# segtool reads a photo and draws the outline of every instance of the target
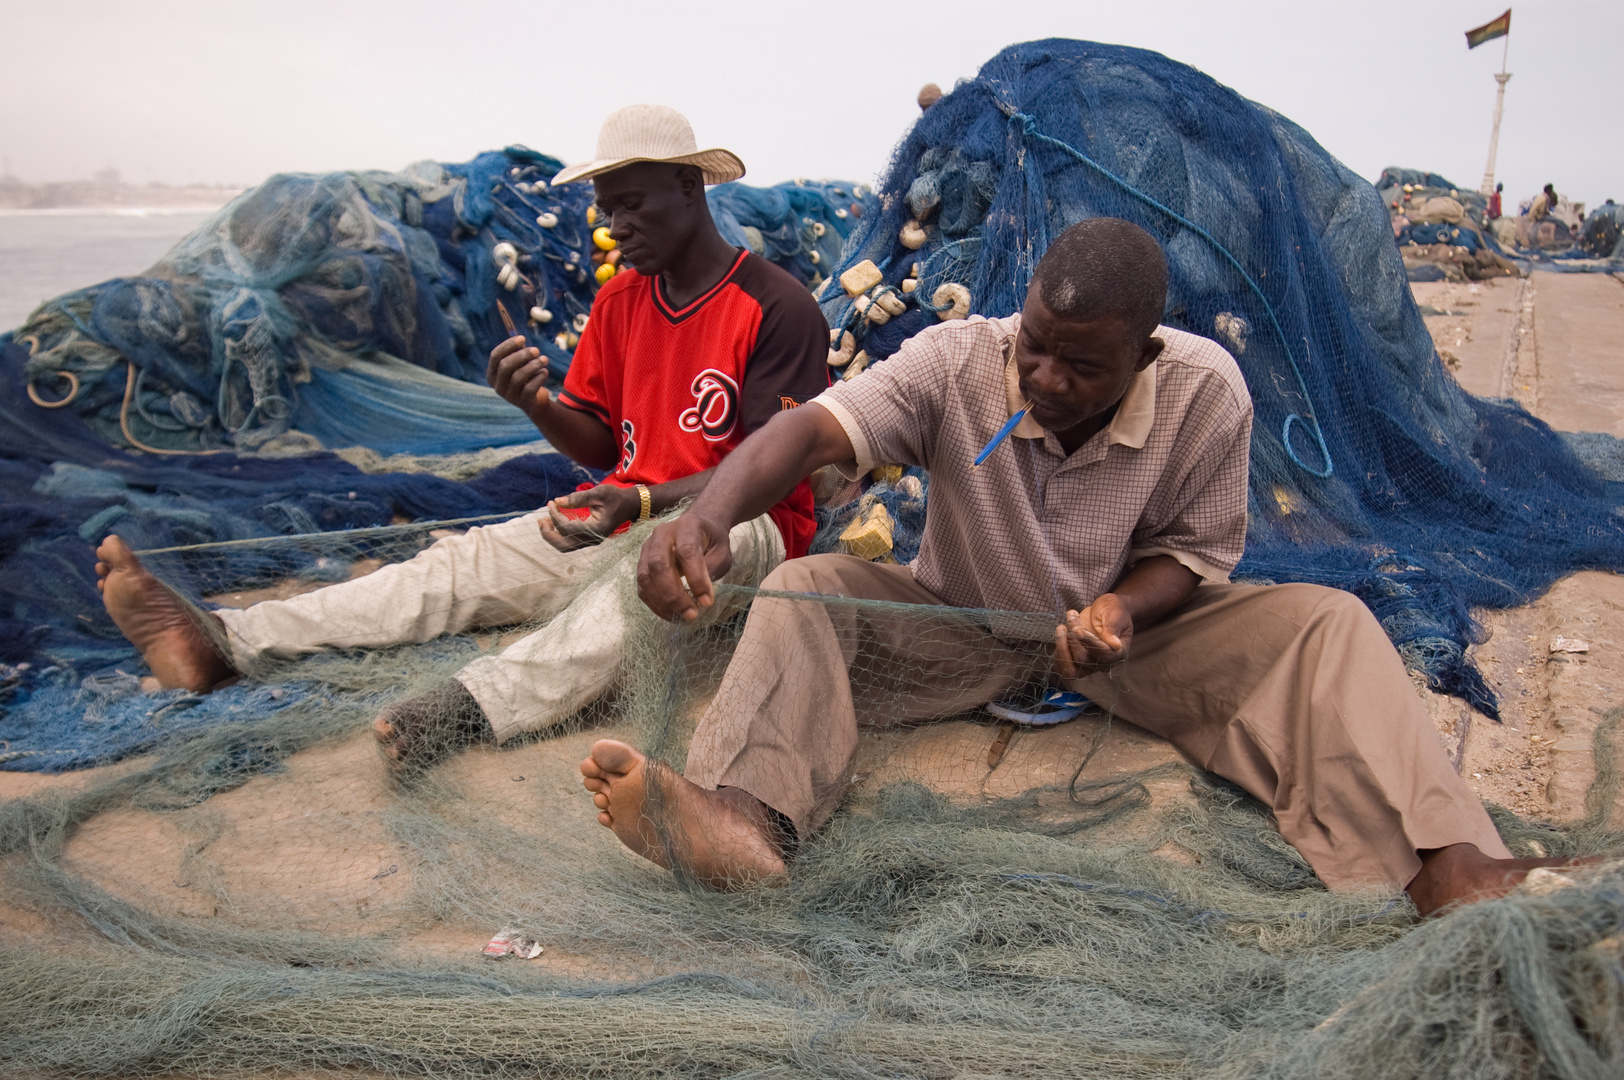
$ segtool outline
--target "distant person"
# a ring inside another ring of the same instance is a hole
[[[1542,221],[1553,213],[1559,202],[1559,197],[1552,183],[1547,183],[1541,193],[1535,197],[1530,207],[1529,216],[1533,221]]]
[[[745,166],[727,149],[698,150],[688,120],[670,108],[639,104],[611,113],[600,131],[596,161],[560,171],[553,184],[593,179],[597,206],[633,273],[619,273],[602,286],[567,377],[556,397],[545,388],[546,359],[520,335],[498,344],[489,359],[489,384],[530,418],[555,448],[586,467],[610,471],[604,484],[557,499],[535,513],[440,540],[413,559],[305,595],[210,613],[205,626],[140,564],[123,540],[111,535],[96,552],[105,607],[163,686],[206,692],[265,657],[290,658],[323,650],[383,647],[491,627],[550,620],[497,655],[481,656],[444,684],[388,707],[373,725],[387,757],[424,765],[452,746],[504,739],[556,724],[610,688],[619,673],[625,628],[620,593],[636,565],[635,551],[610,551],[625,564],[577,595],[604,555],[598,543],[632,521],[645,520],[702,491],[725,456],[778,412],[810,400],[828,386],[828,327],[813,296],[785,270],[724,240],[710,215],[704,186],[738,179]],[[738,527],[728,539],[744,584],[755,584],[786,557],[803,556],[815,531],[811,489],[802,482]]]
[[[1486,219],[1492,222],[1502,216],[1502,201],[1503,183],[1497,183],[1495,189],[1488,198]]]

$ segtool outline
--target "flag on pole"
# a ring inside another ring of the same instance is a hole
[[[1476,28],[1469,30],[1465,34],[1469,50],[1487,42],[1509,34],[1511,15],[1511,10],[1507,9],[1501,16]]]

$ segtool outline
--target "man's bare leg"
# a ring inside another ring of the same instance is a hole
[[[686,872],[715,889],[731,889],[754,883],[781,884],[787,879],[787,868],[776,842],[769,808],[745,792],[736,788],[703,789],[626,744],[613,740],[598,740],[581,766],[585,787],[592,792],[599,819],[633,852],[667,869],[674,858]],[[646,813],[653,787],[657,786],[663,830]]]
[[[1498,859],[1485,855],[1474,845],[1463,843],[1421,852],[1422,868],[1408,885],[1406,891],[1422,916],[1429,917],[1440,913],[1447,907],[1505,896],[1518,887],[1532,870],[1540,868],[1571,868],[1595,864],[1604,860],[1598,857]]]
[[[97,550],[98,584],[106,609],[119,629],[140,652],[161,686],[205,693],[237,674],[227,657],[223,655],[195,612],[184,604],[142,565],[126,543],[116,535],[109,535]]]
[[[404,767],[421,768],[434,764],[452,752],[475,743],[495,739],[491,724],[476,700],[460,681],[449,679],[417,695],[390,704],[373,723],[374,734],[386,757]]]

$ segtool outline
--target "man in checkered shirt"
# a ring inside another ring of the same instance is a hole
[[[1020,619],[925,618],[926,610],[758,596],[722,684],[699,724],[681,777],[621,742],[600,740],[581,767],[601,819],[633,850],[663,865],[672,857],[715,887],[785,876],[796,842],[824,824],[848,788],[861,727],[952,715],[1043,680],[1058,681],[1171,741],[1200,766],[1238,784],[1270,806],[1283,832],[1330,888],[1404,888],[1422,913],[1511,890],[1532,867],[1562,860],[1512,860],[1479,801],[1454,772],[1399,658],[1368,608],[1349,593],[1307,584],[1252,586],[1227,583],[1244,547],[1251,398],[1233,358],[1212,341],[1158,324],[1168,290],[1165,257],[1151,236],[1124,220],[1092,219],[1067,229],[1044,256],[1019,316],[946,322],[914,337],[893,358],[769,423],[727,460],[688,511],[659,527],[642,550],[640,595],[661,617],[693,619],[715,600],[711,583],[729,567],[728,529],[760,512],[812,471],[829,464],[854,477],[882,462],[923,466],[930,473],[930,497],[919,557],[910,568],[830,553],[787,562],[765,580],[763,589],[898,603],[1051,614],[1052,646],[1019,649]],[[1029,401],[1026,417],[978,469],[973,456]],[[658,785],[663,833],[644,812],[651,785]]]

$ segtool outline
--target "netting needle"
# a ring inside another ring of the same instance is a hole
[[[1032,407],[1032,402],[1028,401],[1021,409],[1014,413],[984,447],[973,461],[971,469],[979,467],[1007,437],[1027,414]]]
[[[495,305],[500,316],[501,320],[510,336],[516,336],[518,332],[514,323],[502,302],[498,299]]]

